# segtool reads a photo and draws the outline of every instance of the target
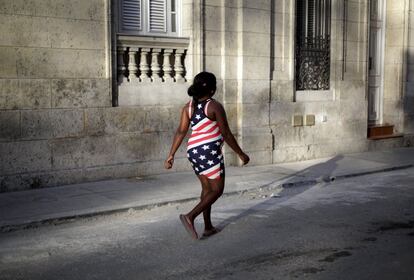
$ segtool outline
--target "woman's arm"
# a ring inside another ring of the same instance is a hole
[[[176,131],[170,151],[170,152],[167,158],[164,163],[164,168],[168,169],[172,168],[174,161],[174,157],[176,152],[180,146],[188,131],[190,121],[189,118],[187,111],[188,111],[188,105],[187,105],[183,107],[181,114],[181,118],[179,126]]]
[[[229,127],[225,111],[222,105],[215,101],[211,101],[208,110],[207,114],[211,115],[212,119],[215,119],[218,125],[225,142],[234,150],[234,152],[238,154],[244,165],[248,163],[250,159],[242,150],[238,144],[234,136]]]

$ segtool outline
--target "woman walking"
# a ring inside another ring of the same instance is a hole
[[[188,141],[187,152],[187,156],[193,168],[201,183],[202,189],[200,202],[188,213],[184,215],[180,215],[180,219],[188,233],[195,239],[199,239],[194,226],[194,220],[199,214],[203,213],[205,228],[203,236],[209,236],[219,232],[211,223],[211,206],[222,194],[224,189],[225,175],[224,161],[221,149],[224,141],[238,154],[244,165],[249,162],[249,158],[241,149],[229,128],[225,111],[222,105],[212,98],[216,90],[216,79],[213,73],[206,72],[201,72],[195,76],[193,83],[188,90],[188,95],[193,98],[183,107],[179,126],[175,134],[170,152],[164,164],[166,169],[169,169],[173,166],[175,154],[191,126],[192,132]]]

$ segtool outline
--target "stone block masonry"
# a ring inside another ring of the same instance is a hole
[[[159,172],[163,158],[168,150],[180,108],[170,102],[163,102],[155,104],[147,103],[142,106],[112,108],[111,75],[106,68],[109,60],[105,26],[107,18],[105,9],[110,3],[106,0],[72,1],[60,0],[52,1],[46,0],[26,1],[0,1],[0,26],[3,35],[0,40],[0,191],[21,190],[107,178],[126,177]],[[179,158],[176,170],[185,166]]]
[[[176,83],[161,87],[143,84],[140,92],[136,93],[132,87],[132,98],[121,98],[123,107],[112,107],[112,73],[106,67],[110,64],[109,33],[107,27],[110,0],[55,0],[33,0],[26,1],[0,1],[0,29],[4,35],[0,40],[0,191],[11,191],[104,179],[135,176],[162,172],[162,162],[169,149],[173,132],[180,116],[180,110],[185,101],[188,84],[184,81],[181,49],[173,49],[175,62],[170,65],[172,77]],[[182,159],[178,158],[175,170],[187,168]],[[152,63],[151,70],[155,69],[156,63]],[[168,49],[163,52],[164,57],[168,53]],[[164,64],[162,69],[166,70],[168,65]],[[181,155],[186,156],[182,148]]]
[[[129,107],[23,110],[14,110],[0,111],[0,185],[2,191],[22,190],[37,187],[53,186],[57,184],[82,182],[88,180],[98,180],[105,177],[103,170],[110,168],[112,178],[138,176],[158,173],[162,172],[162,163],[169,150],[174,131],[177,124],[181,106],[136,106]],[[183,145],[176,156],[179,163],[185,156],[185,145]],[[183,162],[176,166],[175,170],[184,170],[189,167]],[[149,165],[153,168],[142,168]],[[118,166],[120,173],[116,172]]]
[[[78,1],[49,1],[45,0],[27,1],[19,0],[15,1],[0,1],[0,27],[2,35],[0,39],[0,181],[1,191],[6,191],[47,186],[44,174],[56,178],[60,160],[58,156],[65,152],[66,145],[56,146],[56,141],[81,141],[86,136],[85,119],[87,108],[94,107],[109,107],[111,103],[109,87],[110,83],[105,69],[106,61],[105,32],[105,4],[104,0]],[[66,155],[76,161],[77,153]],[[65,180],[55,179],[54,184]]]
[[[216,99],[223,103],[232,130],[243,148],[251,157],[251,164],[266,164],[309,159],[411,144],[413,136],[381,142],[367,141],[368,87],[368,1],[348,1],[347,21],[343,17],[343,1],[332,1],[329,91],[317,92],[308,90],[296,93],[295,54],[295,1],[285,0],[202,1],[182,0],[182,37],[142,36],[117,32],[116,0],[12,0],[0,2],[0,184],[0,191],[12,191],[97,180],[147,175],[164,172],[163,163],[180,117],[180,110],[188,99],[186,92],[194,74],[204,70],[215,73],[218,81]],[[384,83],[384,120],[394,123],[397,132],[414,133],[414,112],[411,105],[414,98],[414,62],[413,2],[393,1],[387,0]],[[183,145],[177,156],[174,171],[190,170]],[[239,164],[237,159],[227,146],[225,150],[227,164]],[[291,120],[296,116],[302,120],[294,126]],[[313,115],[311,124],[303,119]],[[113,89],[117,89],[112,101]]]

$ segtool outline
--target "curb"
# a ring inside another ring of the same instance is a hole
[[[101,211],[97,212],[66,216],[46,219],[13,225],[6,225],[0,226],[0,233],[7,233],[22,230],[36,228],[45,225],[57,225],[65,223],[73,222],[79,219],[89,218],[97,216],[106,216],[126,212],[132,210],[138,211],[143,210],[149,210],[158,207],[174,204],[180,204],[200,199],[198,196],[197,197],[193,197],[174,200],[148,204],[132,207],[128,207]],[[399,166],[369,171],[333,176],[323,176],[319,179],[305,180],[301,181],[277,184],[278,180],[269,183],[256,188],[246,189],[228,192],[222,195],[226,197],[243,194],[250,191],[260,190],[265,189],[270,190],[278,188],[287,189],[285,188],[301,187],[323,183],[329,183],[338,180],[368,175],[372,174],[389,172],[393,171],[406,169],[414,167],[414,164],[410,164]]]

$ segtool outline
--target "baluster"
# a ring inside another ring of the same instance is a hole
[[[150,49],[148,48],[141,48],[141,59],[139,67],[140,73],[141,71],[140,80],[143,82],[150,82],[151,80],[149,73],[150,72],[150,68],[147,61],[148,53],[149,55]]]
[[[136,61],[136,58],[138,49],[136,48],[130,47],[129,50],[129,60],[128,64],[129,76],[129,81],[134,83],[137,82],[138,82],[138,69]]]
[[[175,70],[175,81],[178,82],[183,82],[185,81],[184,76],[184,68],[182,62],[182,58],[184,53],[184,49],[177,49],[175,53],[174,72]]]
[[[165,49],[163,53],[163,64],[162,68],[164,73],[163,78],[165,82],[170,82],[174,81],[172,74],[173,69],[170,61],[171,53],[172,55],[173,51],[172,49]]]
[[[125,57],[126,48],[122,47],[119,47],[117,50],[117,58],[118,80],[118,84],[120,84],[126,81],[127,79],[127,70],[124,59]]]
[[[161,49],[152,49],[152,59],[151,63],[152,81],[155,82],[160,82],[162,81],[161,72],[161,68],[158,60],[159,56],[161,53]]]

